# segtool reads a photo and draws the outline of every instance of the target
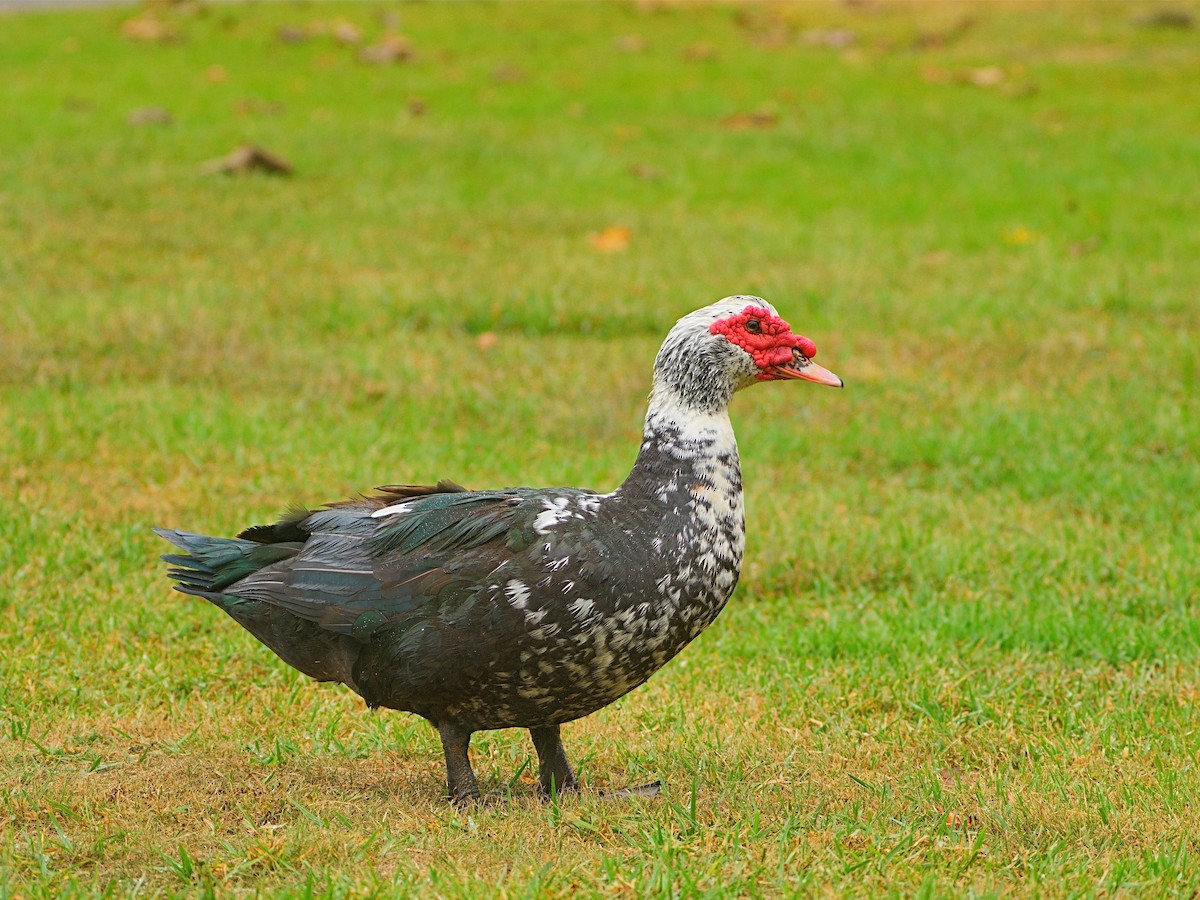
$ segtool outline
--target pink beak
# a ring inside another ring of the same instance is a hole
[[[841,378],[829,370],[813,362],[799,353],[794,351],[793,359],[786,364],[772,366],[767,370],[774,379],[800,379],[824,385],[841,388],[844,384]]]

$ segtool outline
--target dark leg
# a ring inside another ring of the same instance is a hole
[[[578,784],[562,745],[559,725],[531,728],[530,732],[539,758],[539,781],[538,794],[545,799],[555,795],[578,790]]]
[[[472,731],[453,723],[443,722],[438,724],[438,730],[443,746],[445,756],[449,794],[454,803],[463,805],[480,799],[480,792],[468,758],[468,746]]]

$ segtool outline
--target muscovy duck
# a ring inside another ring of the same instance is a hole
[[[744,551],[744,524],[739,457],[727,409],[735,391],[760,381],[799,379],[841,387],[841,379],[812,361],[817,349],[757,296],[733,296],[686,315],[673,327],[658,354],[640,451],[629,477],[611,493],[565,488],[470,491],[448,480],[433,486],[386,486],[367,496],[291,513],[276,524],[251,527],[232,540],[158,528],[156,532],[185,552],[164,556],[177,590],[211,600],[292,667],[320,681],[342,682],[369,704],[417,713],[437,728],[443,745],[450,797],[461,804],[481,797],[468,757],[469,738],[478,729],[529,728],[539,760],[539,793],[543,796],[579,789],[560,739],[560,725],[597,711],[643,683],[714,621],[735,588]]]

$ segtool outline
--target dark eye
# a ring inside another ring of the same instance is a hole
[[[745,330],[750,333],[755,334],[761,334],[762,330],[761,323],[756,319],[750,319],[745,324]]]

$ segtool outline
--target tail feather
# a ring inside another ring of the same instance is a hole
[[[203,596],[218,594],[224,589],[262,568],[294,556],[304,544],[300,542],[265,544],[238,538],[220,538],[155,527],[154,532],[185,552],[181,554],[166,554],[162,558],[168,565],[168,576],[177,582],[177,588],[183,592]]]

